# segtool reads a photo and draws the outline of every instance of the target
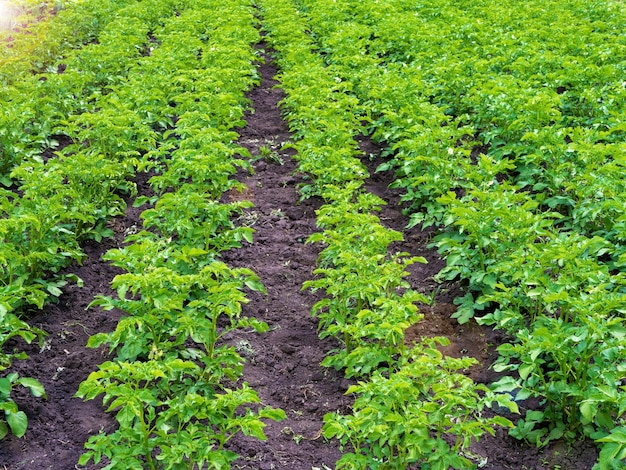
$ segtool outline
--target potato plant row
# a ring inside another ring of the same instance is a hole
[[[58,123],[68,116],[91,110],[101,87],[93,81],[98,76],[107,80],[124,73],[129,57],[118,63],[99,63],[79,55],[83,46],[88,45],[83,52],[87,54],[95,52],[97,57],[99,35],[106,26],[117,22],[116,13],[133,1],[105,1],[99,2],[91,1],[56,3],[52,7],[46,3],[26,1],[24,5],[9,10],[25,11],[14,19],[15,24],[12,29],[0,32],[0,42],[7,45],[0,49],[0,98],[3,104],[3,112],[0,116],[0,149],[3,157],[0,163],[0,182],[8,186],[7,175],[13,167],[25,160],[39,159],[44,150],[57,148],[59,144],[58,137],[64,134]],[[134,41],[128,44],[137,48],[132,55],[141,52],[141,43]]]
[[[284,411],[260,406],[257,393],[240,380],[243,370],[243,358],[221,338],[235,329],[267,331],[267,324],[241,316],[241,305],[247,302],[244,289],[264,290],[257,276],[247,268],[232,269],[220,260],[220,253],[252,241],[251,228],[235,226],[232,220],[249,202],[220,203],[226,191],[241,190],[243,185],[232,178],[238,167],[248,167],[246,151],[236,145],[237,134],[232,130],[244,123],[242,119],[247,103],[243,93],[258,81],[253,62],[258,59],[251,45],[259,40],[252,9],[248,1],[232,2],[226,6],[217,1],[169,2],[155,0],[149,9],[143,1],[134,21],[144,24],[141,13],[159,11],[163,19],[149,34],[155,46],[123,84],[124,102],[136,103],[137,112],[146,118],[168,124],[149,160],[156,174],[150,181],[156,196],[138,198],[136,205],[149,204],[142,214],[143,230],[126,238],[127,246],[109,251],[104,258],[127,272],[112,280],[117,297],[100,296],[91,304],[105,310],[118,309],[124,313],[114,332],[95,334],[87,344],[93,348],[108,344],[116,359],[104,363],[81,384],[77,395],[87,400],[103,395],[109,412],[115,412],[119,427],[110,433],[103,432],[89,439],[79,464],[107,462],[106,469],[158,469],[229,468],[238,455],[226,448],[229,440],[239,432],[265,440],[263,419],[283,420]]]
[[[79,245],[89,239],[98,240],[113,233],[106,227],[107,218],[123,213],[125,206],[122,196],[135,190],[131,180],[140,164],[141,154],[154,149],[154,132],[148,124],[120,108],[115,112],[106,105],[112,95],[94,92],[99,89],[89,78],[101,73],[103,85],[126,73],[130,63],[142,55],[132,44],[141,44],[136,32],[117,17],[102,31],[102,42],[119,30],[130,47],[106,68],[100,61],[83,62],[82,57],[97,53],[97,44],[80,50],[81,58],[69,53],[64,60],[71,69],[65,74],[31,72],[3,89],[3,108],[0,144],[2,163],[0,198],[2,210],[0,221],[0,286],[0,371],[9,370],[14,359],[24,359],[26,354],[16,349],[9,351],[5,346],[10,339],[20,337],[28,343],[37,340],[42,344],[46,333],[23,322],[22,314],[60,296],[62,287],[70,281],[81,282],[76,276],[60,273],[73,262],[80,262],[85,256]],[[8,373],[0,381],[0,404],[5,420],[0,421],[0,436],[4,437],[9,431],[20,437],[26,431],[27,419],[10,397],[16,384],[26,387],[36,396],[44,396],[45,392],[38,381]],[[24,35],[38,38],[43,44],[54,40],[27,30]],[[61,136],[69,144],[53,154],[52,149]],[[12,67],[11,61],[3,62],[0,67],[6,74]],[[138,134],[143,136],[140,145],[128,137]],[[63,19],[59,14],[50,24]],[[76,23],[78,29],[85,23]]]
[[[5,47],[0,48],[0,80],[4,86],[15,85],[24,80],[38,80],[36,74],[51,71],[60,58],[64,57],[74,49],[95,40],[99,32],[106,24],[105,15],[114,13],[117,8],[121,8],[125,3],[116,6],[109,2],[103,2],[100,10],[94,2],[57,1],[13,0],[2,4],[2,17],[0,24],[0,41]]]
[[[505,330],[512,341],[501,346],[495,369],[509,373],[493,389],[513,392],[518,400],[537,397],[544,407],[526,413],[511,434],[541,446],[557,439],[594,438],[602,448],[597,468],[620,467],[626,457],[626,350],[623,210],[626,194],[623,181],[626,84],[623,79],[626,48],[619,32],[625,13],[618,2],[486,2],[407,2],[392,0],[374,3],[299,0],[298,7],[326,64],[359,102],[354,109],[371,120],[369,131],[375,139],[387,145],[391,159],[381,167],[397,169],[396,187],[405,188],[404,200],[413,206],[412,224],[439,225],[441,234],[433,241],[448,262],[439,278],[464,281],[468,293],[458,300],[457,318],[463,323],[476,315],[478,321]]]
[[[142,214],[145,229],[129,238],[127,247],[107,253],[106,258],[127,272],[113,280],[119,298],[98,297],[92,305],[125,312],[115,332],[91,337],[89,346],[109,345],[118,357],[103,365],[82,384],[77,395],[90,400],[104,393],[109,410],[117,412],[118,431],[93,437],[80,463],[107,461],[107,468],[204,468],[227,468],[237,456],[223,447],[238,431],[264,439],[262,418],[282,419],[283,411],[258,407],[258,395],[245,384],[237,384],[244,362],[234,349],[219,342],[222,336],[236,327],[264,331],[268,326],[253,319],[240,318],[245,289],[264,290],[257,277],[247,269],[232,269],[219,260],[219,253],[251,240],[252,229],[235,226],[231,219],[250,203],[220,204],[224,192],[243,188],[232,176],[239,167],[247,167],[246,152],[234,143],[247,103],[242,94],[257,81],[254,52],[250,45],[259,39],[250,5],[244,1],[224,7],[214,2],[151,1],[147,2],[81,2],[81,8],[103,9],[97,14],[84,16],[59,13],[50,23],[93,33],[93,41],[77,49],[68,48],[49,71],[12,85],[6,99],[8,112],[2,149],[5,166],[2,230],[3,246],[2,344],[16,335],[30,342],[46,335],[22,322],[18,313],[32,306],[40,308],[71,278],[57,275],[61,269],[84,257],[79,243],[112,235],[105,220],[125,211],[123,195],[136,193],[131,179],[137,171],[152,169],[155,198],[138,198],[137,205],[150,204]],[[11,387],[18,383],[40,396],[45,393],[38,381],[10,374],[0,380],[0,396],[6,421],[1,430],[22,436],[26,428],[26,417],[10,399]],[[51,56],[58,52],[54,37],[41,33],[42,47],[49,47]],[[3,370],[23,354],[3,353]],[[62,141],[54,155],[48,148]]]
[[[313,314],[320,320],[320,336],[337,338],[342,347],[328,353],[322,365],[345,371],[346,376],[359,380],[347,392],[356,396],[351,415],[330,412],[325,418],[324,437],[339,439],[346,452],[337,463],[337,468],[356,469],[383,468],[406,468],[410,465],[419,465],[424,469],[470,468],[474,465],[467,450],[472,440],[494,431],[495,426],[513,426],[510,421],[502,417],[486,418],[482,412],[496,403],[517,413],[517,406],[508,396],[492,392],[458,372],[476,362],[470,358],[456,359],[442,355],[436,346],[448,342],[445,338],[423,339],[419,344],[405,345],[404,336],[405,329],[421,319],[416,302],[426,302],[425,297],[412,289],[405,279],[410,264],[426,260],[403,253],[390,253],[390,244],[402,239],[402,234],[383,226],[375,214],[385,202],[364,190],[363,182],[369,175],[359,158],[360,153],[355,137],[364,130],[358,100],[350,94],[350,85],[325,65],[306,32],[307,25],[291,0],[262,0],[260,4],[263,26],[268,33],[266,38],[276,51],[280,82],[287,94],[282,104],[295,140],[293,146],[297,151],[298,168],[311,179],[301,189],[302,197],[319,196],[325,202],[316,215],[321,230],[307,241],[323,244],[314,278],[303,287],[325,292],[325,297],[313,307]]]

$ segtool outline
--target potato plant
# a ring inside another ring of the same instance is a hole
[[[511,411],[518,412],[517,405],[506,397],[490,390],[485,386],[476,384],[469,378],[458,371],[466,368],[477,361],[471,358],[456,359],[445,356],[436,348],[438,344],[449,344],[448,338],[434,338],[423,341],[407,354],[395,373],[387,375],[378,370],[373,373],[369,380],[350,387],[346,393],[357,394],[352,415],[329,414],[325,418],[324,436],[338,438],[344,446],[349,443],[353,451],[345,454],[337,463],[337,469],[400,469],[412,465],[418,465],[423,469],[472,468],[473,463],[463,451],[468,447],[473,439],[478,439],[486,433],[493,435],[495,426],[513,426],[508,419],[498,416],[486,418],[481,415],[483,410],[495,403],[508,407]],[[455,440],[451,443],[445,436],[454,436]]]
[[[265,440],[263,419],[281,420],[285,417],[284,411],[269,408],[251,409],[260,401],[256,393],[246,383],[234,390],[220,386],[212,375],[217,369],[214,363],[210,365],[209,374],[192,360],[184,360],[171,357],[159,357],[146,361],[120,361],[104,363],[79,387],[78,396],[91,400],[102,393],[109,412],[115,411],[119,429],[109,434],[101,433],[90,438],[86,445],[87,450],[78,462],[84,466],[92,459],[97,465],[105,456],[109,462],[106,468],[130,468],[143,469],[172,468],[179,469],[210,468],[226,469],[239,456],[223,446],[239,432]]]
[[[0,380],[0,409],[2,413],[0,420],[0,439],[4,438],[9,432],[17,437],[21,437],[25,434],[28,423],[27,414],[19,409],[18,405],[11,396],[14,388],[20,386],[28,389],[33,396],[46,398],[45,390],[38,380],[28,377],[20,377],[18,373],[14,372],[5,373],[11,366],[14,360],[26,359],[26,354],[17,350],[11,352],[5,351],[6,343],[13,338],[20,338],[29,344],[36,340],[42,346],[46,334],[42,330],[29,325],[12,312],[8,305],[0,303],[0,372],[4,373]]]

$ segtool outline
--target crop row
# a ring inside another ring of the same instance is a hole
[[[337,468],[404,468],[412,464],[420,464],[422,468],[466,468],[472,465],[465,452],[472,440],[493,432],[496,425],[513,426],[503,417],[485,418],[481,412],[495,402],[517,412],[517,406],[505,395],[494,393],[458,372],[475,362],[470,358],[457,359],[443,356],[436,347],[447,342],[445,338],[423,339],[418,344],[406,345],[404,339],[405,329],[421,319],[416,303],[427,301],[405,281],[407,266],[425,259],[402,253],[389,253],[391,243],[402,239],[402,234],[383,226],[375,214],[385,202],[364,190],[363,181],[369,176],[359,157],[360,153],[355,137],[362,132],[364,116],[359,112],[358,101],[350,93],[350,86],[325,65],[306,32],[306,26],[291,0],[267,0],[260,2],[263,24],[268,32],[267,39],[277,52],[278,78],[287,95],[282,104],[294,138],[299,170],[309,176],[311,182],[301,187],[302,197],[320,196],[325,203],[317,212],[318,225],[323,231],[310,237],[309,241],[323,244],[315,279],[305,283],[305,288],[324,291],[326,296],[313,307],[313,314],[320,319],[320,336],[337,338],[342,347],[327,354],[323,365],[345,371],[346,376],[359,381],[347,391],[356,396],[351,415],[331,413],[326,416],[322,434],[328,438],[337,438],[348,452],[338,461]]]
[[[108,458],[107,468],[228,468],[238,456],[225,446],[239,432],[265,440],[263,419],[283,419],[283,411],[259,406],[259,396],[245,383],[239,383],[244,361],[235,350],[220,339],[233,329],[267,330],[267,324],[241,316],[241,305],[247,302],[243,289],[264,290],[256,274],[245,268],[232,269],[219,260],[220,252],[241,246],[242,241],[251,241],[251,229],[235,226],[231,219],[250,203],[243,202],[225,203],[219,202],[226,191],[243,189],[232,177],[238,168],[249,165],[238,156],[247,154],[234,143],[238,135],[232,130],[243,124],[242,117],[247,103],[243,93],[257,81],[253,43],[259,41],[251,6],[245,1],[222,5],[212,0],[179,3],[155,0],[148,9],[143,1],[124,16],[145,25],[141,14],[158,11],[162,18],[160,25],[144,34],[152,40],[151,50],[122,85],[138,115],[167,124],[168,129],[160,134],[159,149],[150,155],[155,175],[149,180],[156,196],[139,198],[135,204],[150,204],[142,214],[144,230],[127,238],[125,247],[109,251],[104,258],[127,272],[112,280],[118,297],[99,296],[92,304],[105,310],[118,309],[124,313],[114,332],[95,334],[87,344],[93,348],[108,344],[116,359],[104,363],[81,384],[77,395],[89,400],[103,394],[109,412],[115,412],[119,427],[111,433],[102,432],[90,438],[79,464]]]
[[[68,0],[11,0],[2,4],[2,22],[0,26],[0,41],[5,45],[0,52],[0,79],[3,85],[19,86],[19,82],[39,79],[38,73],[56,72],[60,60],[73,54],[77,48],[97,41],[98,36],[120,9],[131,4],[133,0],[117,2],[100,2]]]
[[[117,75],[123,75],[129,61],[141,51],[136,40],[128,44],[132,50],[119,63],[89,60],[89,54],[97,54],[99,47],[96,42],[104,28],[119,21],[116,17],[117,12],[131,2],[104,1],[100,2],[86,1],[69,5],[54,14],[60,4],[50,7],[44,2],[25,10],[31,12],[24,18],[19,16],[14,20],[19,24],[3,34],[7,36],[0,39],[6,45],[0,52],[0,98],[3,104],[3,112],[0,118],[0,148],[3,156],[0,168],[0,177],[3,184],[8,185],[7,175],[12,167],[26,160],[39,159],[44,150],[57,148],[59,144],[60,123],[69,116],[95,110],[93,106],[100,92],[100,85],[94,81],[99,76],[106,84]]]
[[[225,191],[243,189],[232,177],[239,167],[248,167],[233,128],[243,124],[244,92],[257,81],[252,43],[259,41],[250,5],[241,1],[226,8],[209,1],[200,3],[155,0],[150,2],[87,2],[60,12],[50,23],[49,30],[84,31],[88,44],[74,50],[68,46],[60,53],[58,38],[44,30],[26,33],[50,53],[51,63],[44,73],[34,68],[9,87],[2,146],[8,190],[3,190],[3,253],[2,344],[18,334],[29,342],[46,334],[19,320],[18,313],[29,305],[41,308],[70,278],[56,274],[73,260],[83,259],[80,242],[112,235],[105,220],[124,211],[123,193],[134,194],[134,172],[150,169],[156,174],[150,181],[156,196],[138,198],[136,205],[150,204],[142,214],[145,229],[129,238],[126,247],[108,252],[105,258],[126,271],[112,282],[118,298],[99,297],[91,305],[122,310],[125,314],[114,332],[97,334],[88,341],[92,347],[108,344],[118,357],[102,365],[81,385],[78,395],[90,400],[104,393],[110,411],[115,411],[119,425],[115,432],[91,437],[80,463],[109,461],[107,468],[189,468],[209,462],[212,468],[227,468],[237,456],[223,446],[238,431],[264,439],[262,418],[281,419],[283,411],[257,407],[258,395],[245,384],[229,389],[241,376],[243,360],[233,349],[219,342],[222,335],[238,327],[264,331],[266,324],[240,316],[245,289],[264,290],[257,277],[247,269],[232,269],[219,260],[219,253],[251,240],[252,230],[234,225],[231,219],[250,203],[219,203]],[[26,417],[10,399],[11,386],[18,382],[39,396],[45,393],[38,381],[10,374],[0,380],[6,435],[9,426],[16,436],[25,433]],[[23,354],[3,354],[3,369]],[[1,65],[10,71],[11,60]],[[35,53],[24,46],[25,55]]]
[[[65,59],[73,71],[66,74],[42,74],[27,76],[3,88],[3,110],[0,134],[0,150],[2,154],[2,182],[6,189],[0,189],[2,216],[0,220],[0,264],[2,268],[0,282],[0,320],[1,370],[10,369],[13,359],[25,359],[25,354],[17,350],[7,351],[6,344],[12,338],[20,337],[27,342],[43,341],[45,332],[30,326],[21,319],[21,314],[33,308],[42,308],[45,302],[53,300],[62,293],[61,288],[69,281],[82,282],[75,276],[61,272],[73,262],[80,262],[85,256],[79,245],[89,239],[99,240],[110,232],[106,227],[106,220],[112,216],[123,213],[125,205],[121,194],[133,192],[132,177],[139,162],[140,152],[152,149],[152,131],[148,125],[128,122],[126,127],[110,112],[109,120],[95,124],[96,110],[105,108],[108,97],[94,94],[94,87],[77,72],[82,69],[85,76],[98,73],[101,69],[97,63],[84,63],[74,55]],[[9,431],[18,436],[24,435],[27,423],[26,416],[11,399],[12,388],[18,384],[29,388],[34,395],[41,396],[46,393],[36,380],[10,373],[1,379],[0,405],[6,420],[0,423],[0,434],[3,438]],[[124,152],[119,152],[103,137],[120,142],[134,123],[136,131],[146,135],[143,147],[128,143]],[[137,53],[130,52],[103,72],[113,77],[125,73],[127,65]],[[67,144],[56,153],[50,149],[59,143],[53,136],[63,137]],[[10,60],[2,63],[3,74],[13,67]],[[125,29],[114,21],[109,26],[110,30]],[[67,97],[69,88],[75,90]],[[24,35],[36,37],[28,31]],[[46,43],[43,33],[39,38]]]
[[[625,15],[617,2],[556,2],[513,2],[410,3],[391,0],[374,4],[301,0],[298,6],[327,65],[359,101],[356,111],[370,119],[372,137],[386,144],[392,159],[381,168],[397,168],[396,186],[406,189],[404,199],[413,206],[412,224],[439,225],[441,234],[433,241],[448,262],[439,278],[464,281],[468,294],[456,300],[460,307],[456,315],[462,323],[483,312],[478,321],[505,330],[513,339],[499,348],[500,358],[494,367],[509,374],[494,385],[495,390],[515,392],[517,400],[537,397],[545,407],[528,412],[511,434],[542,446],[558,438],[592,437],[603,447],[597,468],[610,468],[626,457],[625,427],[626,389],[623,379],[626,371],[623,223],[623,129],[626,89],[623,79],[625,46],[617,33]]]

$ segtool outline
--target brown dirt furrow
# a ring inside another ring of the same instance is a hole
[[[319,340],[316,320],[309,314],[318,297],[302,288],[302,284],[312,276],[318,254],[317,246],[304,243],[315,230],[315,211],[321,203],[316,200],[299,201],[297,186],[301,179],[294,172],[296,166],[291,152],[282,150],[280,146],[291,138],[286,123],[282,118],[277,104],[284,96],[273,77],[277,72],[266,54],[266,63],[260,66],[262,84],[249,93],[253,110],[246,116],[247,126],[240,130],[240,144],[248,148],[254,157],[254,174],[240,179],[249,187],[242,195],[230,194],[231,198],[245,198],[256,204],[239,221],[255,228],[254,243],[224,254],[224,259],[229,265],[251,268],[262,280],[268,295],[249,293],[250,303],[244,306],[244,314],[253,316],[268,323],[269,331],[262,334],[237,333],[228,338],[247,359],[243,377],[259,394],[264,404],[281,408],[287,413],[287,419],[278,423],[270,422],[265,430],[269,440],[265,443],[239,436],[232,443],[232,449],[242,456],[232,468],[259,469],[304,469],[333,467],[340,454],[336,443],[326,443],[320,433],[325,413],[346,407],[350,400],[343,395],[348,385],[341,374],[329,371],[319,365],[327,351],[333,347],[332,342]]]

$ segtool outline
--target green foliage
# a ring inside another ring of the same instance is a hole
[[[517,377],[508,375],[499,380],[494,386],[497,391],[516,391],[516,400],[523,400],[529,397],[538,398],[545,404],[545,410],[528,412],[526,418],[519,421],[513,435],[539,445],[564,437],[572,440],[581,434],[590,437],[609,432],[618,425],[626,407],[626,396],[621,382],[626,370],[626,351],[624,345],[626,331],[620,318],[603,318],[599,312],[590,312],[584,315],[578,315],[575,323],[545,316],[539,317],[533,324],[531,330],[525,329],[517,332],[515,344],[505,344],[497,348],[501,356],[493,367],[498,371],[517,371]]]
[[[180,274],[170,269],[156,265],[146,266],[146,270],[116,276],[112,284],[117,291],[119,298],[99,297],[91,304],[107,310],[117,308],[132,315],[122,319],[113,333],[101,333],[91,337],[88,345],[92,347],[110,344],[111,349],[118,349],[118,360],[133,360],[159,357],[180,350],[180,354],[191,354],[186,341],[191,340],[202,347],[202,354],[194,348],[196,360],[219,362],[220,353],[214,349],[216,344],[225,333],[240,328],[252,327],[258,331],[266,331],[268,326],[254,319],[241,318],[241,304],[248,302],[242,291],[244,284],[259,290],[263,289],[257,276],[247,269],[231,269],[223,263],[215,261],[192,274]],[[241,372],[241,358],[230,358],[235,368],[232,372],[228,366],[217,371],[234,378]],[[224,348],[226,357],[232,356],[231,348]]]
[[[123,468],[168,468],[185,469],[202,468],[227,469],[238,456],[223,447],[238,431],[265,440],[263,418],[278,420],[286,418],[283,411],[266,408],[253,411],[250,406],[259,403],[258,395],[245,384],[237,390],[223,389],[215,382],[207,379],[207,373],[194,362],[168,357],[148,361],[118,362],[104,363],[81,384],[77,395],[88,400],[103,394],[103,401],[109,412],[116,412],[119,429],[111,434],[101,433],[90,438],[79,464],[86,465],[91,459],[97,465],[104,455],[111,462],[105,467],[110,469]]]
[[[411,225],[439,225],[440,233],[433,242],[447,261],[439,280],[462,282],[468,292],[456,300],[460,323],[475,317],[481,322],[508,331],[512,343],[501,347],[500,367],[513,373],[502,381],[503,390],[518,390],[520,400],[533,396],[544,401],[545,409],[530,412],[513,433],[539,444],[564,436],[570,440],[618,429],[625,410],[620,407],[625,391],[610,371],[624,367],[619,337],[624,318],[623,249],[623,137],[624,105],[623,66],[615,33],[626,18],[616,3],[571,1],[565,9],[558,0],[550,2],[410,2],[391,0],[374,3],[298,0],[301,21],[312,39],[310,47],[322,52],[326,66],[358,101],[355,112],[368,117],[371,137],[387,146],[388,160],[378,168],[397,171],[394,186],[405,190],[403,200],[411,205]],[[621,451],[613,441],[603,452],[603,469]],[[600,388],[608,393],[603,399],[597,392]]]
[[[4,419],[0,421],[0,440],[10,432],[17,437],[23,437],[26,432],[28,422],[26,414],[18,409],[17,405],[11,398],[12,389],[17,385],[27,388],[33,396],[47,398],[43,387],[36,379],[24,377],[19,377],[17,373],[11,373],[0,379],[0,409],[3,413]]]
[[[110,462],[105,468],[227,469],[238,456],[224,446],[237,432],[264,440],[264,419],[284,420],[284,411],[260,406],[257,394],[244,383],[236,385],[243,373],[243,359],[224,337],[237,329],[267,332],[267,324],[242,315],[242,305],[247,302],[244,289],[266,292],[258,277],[247,268],[231,268],[219,260],[220,253],[252,241],[252,229],[235,225],[233,220],[252,204],[245,202],[222,203],[226,191],[244,189],[243,185],[232,178],[239,168],[250,169],[248,152],[234,144],[247,102],[242,94],[258,79],[251,63],[257,57],[250,43],[258,39],[251,7],[245,0],[224,6],[211,0],[200,2],[154,2],[154,12],[140,2],[124,11],[128,16],[119,30],[133,30],[145,41],[147,24],[153,24],[151,48],[138,48],[142,54],[124,75],[96,74],[93,84],[112,91],[99,101],[109,106],[99,114],[75,119],[76,142],[89,142],[89,148],[106,146],[110,157],[122,158],[139,168],[153,168],[156,174],[150,181],[156,195],[138,197],[134,206],[149,204],[142,214],[144,229],[127,237],[125,247],[108,251],[104,258],[125,271],[112,281],[117,297],[98,296],[90,305],[106,311],[116,308],[124,313],[114,332],[96,334],[87,341],[90,347],[109,346],[116,360],[103,364],[82,383],[77,395],[87,400],[103,395],[109,412],[115,412],[119,427],[115,431],[91,437],[78,464]],[[111,30],[101,48],[114,48],[110,64],[122,57],[137,53],[130,38]],[[109,113],[119,112],[122,118],[114,123]],[[67,149],[67,153],[78,152],[82,144]],[[90,132],[98,132],[96,139],[89,137]]]
[[[326,295],[313,306],[313,314],[319,318],[320,336],[337,338],[342,346],[327,355],[322,364],[343,371],[348,376],[363,380],[348,391],[358,394],[351,415],[330,414],[325,417],[324,434],[326,438],[336,438],[351,450],[338,461],[338,468],[403,468],[412,463],[421,463],[423,468],[467,468],[472,463],[457,452],[486,432],[493,433],[493,426],[513,426],[507,419],[496,417],[491,421],[480,418],[480,412],[491,400],[518,411],[507,395],[495,394],[455,371],[470,366],[473,360],[444,358],[431,341],[413,349],[405,344],[404,333],[409,326],[421,319],[416,302],[429,302],[425,296],[412,290],[406,280],[408,265],[426,260],[403,253],[390,253],[391,244],[402,240],[402,234],[385,227],[374,213],[384,201],[362,189],[365,173],[354,138],[371,118],[351,92],[353,83],[331,67],[325,67],[311,42],[303,16],[290,0],[264,0],[260,4],[269,41],[277,50],[281,85],[288,94],[282,103],[296,141],[292,146],[298,150],[298,169],[310,176],[310,182],[300,188],[303,197],[320,196],[325,204],[317,212],[319,226],[323,231],[312,235],[308,241],[323,244],[314,279],[305,283],[303,288],[322,289]],[[317,5],[307,5],[323,14],[318,26],[336,24],[330,12],[343,7],[342,2],[317,9]],[[360,31],[341,28],[341,37],[362,44]],[[485,171],[499,171],[508,166],[485,163]],[[359,57],[348,51],[341,57],[359,63]],[[443,435],[457,438],[457,445],[449,446]]]
[[[404,435],[392,444],[356,424],[368,407],[358,397],[354,416],[328,418],[329,433],[355,448],[341,462],[351,468],[389,468],[383,459],[401,454],[431,468],[471,466],[457,450],[504,421],[458,429],[452,415],[483,404],[474,394],[492,394],[458,376],[462,365],[438,354],[431,343],[413,352],[403,342],[404,329],[421,318],[415,303],[426,300],[405,282],[407,267],[424,259],[390,251],[403,235],[384,226],[375,214],[383,201],[362,189],[368,174],[356,138],[365,132],[387,149],[380,171],[393,169],[410,213],[410,226],[439,226],[434,243],[447,262],[438,279],[467,286],[455,316],[462,323],[472,319],[505,330],[512,339],[500,348],[496,369],[507,374],[493,389],[542,401],[541,409],[528,411],[511,433],[541,446],[553,439],[590,436],[602,447],[597,468],[617,468],[624,458],[624,281],[625,251],[624,120],[623,45],[618,40],[625,18],[618,2],[541,2],[403,1],[261,0],[256,7],[268,40],[276,50],[281,85],[287,92],[282,104],[297,150],[298,169],[309,179],[300,189],[302,197],[321,197],[324,203],[317,216],[321,231],[308,240],[323,245],[315,278],[304,285],[327,295],[313,307],[323,336],[335,336],[341,344],[323,362],[363,381],[354,391],[391,413],[379,394],[392,384],[398,391],[423,386],[405,419],[418,419],[429,431]],[[220,203],[226,191],[243,189],[233,177],[239,169],[249,170],[248,153],[234,144],[249,102],[243,94],[260,80],[253,64],[259,56],[250,45],[259,40],[253,3],[242,0],[224,5],[212,0],[87,1],[53,5],[23,0],[20,24],[0,39],[12,43],[0,52],[0,183],[6,188],[0,192],[0,345],[17,336],[31,342],[45,335],[19,319],[18,312],[57,298],[66,282],[80,280],[57,273],[83,256],[79,243],[112,235],[106,220],[125,211],[124,196],[134,195],[134,172],[152,168],[155,197],[142,197],[144,230],[128,238],[126,247],[109,252],[107,259],[127,272],[114,280],[118,298],[99,297],[93,305],[124,310],[125,316],[114,332],[97,335],[89,343],[110,346],[120,362],[104,365],[85,398],[105,393],[103,383],[121,392],[108,398],[119,405],[126,384],[142,398],[128,398],[144,415],[138,422],[124,418],[118,433],[96,437],[82,462],[107,457],[128,467],[192,468],[195,461],[227,469],[235,455],[197,446],[211,413],[207,400],[223,396],[226,411],[258,401],[244,388],[230,393],[220,381],[239,377],[242,360],[222,339],[226,332],[239,328],[267,329],[265,324],[240,316],[244,288],[263,290],[256,275],[217,262],[221,252],[252,241],[252,230],[233,221],[250,203]],[[25,419],[10,398],[14,384],[44,394],[34,381],[9,374],[2,381],[6,422],[0,431],[23,435]],[[461,403],[431,385],[429,376],[469,392]],[[441,430],[428,420],[435,411],[433,397],[453,403],[438,419],[450,426]],[[237,429],[262,438],[257,419],[280,417],[263,411]],[[432,458],[404,451],[411,439],[426,439]],[[456,435],[461,447],[434,440],[432,435]],[[1,350],[3,368],[24,353]],[[178,433],[173,433],[175,414],[190,416]],[[207,390],[187,389],[195,373]],[[432,365],[430,375],[415,370],[422,361]],[[153,410],[166,404],[174,412],[162,416]],[[227,434],[218,425],[216,442]],[[424,377],[406,384],[417,371]],[[176,445],[160,446],[165,437]]]
[[[345,454],[337,463],[337,468],[354,469],[399,469],[411,464],[418,464],[424,469],[471,468],[473,463],[462,455],[462,451],[468,448],[473,439],[478,439],[486,433],[494,435],[494,426],[513,426],[510,421],[502,417],[486,418],[481,416],[482,411],[496,403],[517,413],[517,405],[509,399],[489,391],[484,385],[478,385],[456,370],[467,368],[476,361],[470,359],[455,359],[443,356],[435,345],[449,343],[444,337],[425,340],[414,349],[397,371],[386,376],[379,371],[373,373],[369,380],[350,387],[346,393],[357,395],[353,408],[353,414],[349,416],[333,413],[325,416],[324,437],[337,437],[344,446],[349,445],[353,451]],[[457,436],[451,445],[446,436]]]
[[[170,238],[176,235],[179,244],[189,247],[194,247],[209,252],[217,253],[241,246],[242,241],[252,242],[252,229],[248,227],[236,227],[232,220],[235,215],[239,215],[244,208],[248,208],[253,205],[246,201],[223,204],[198,191],[199,186],[185,185],[176,192],[164,194],[155,205],[155,209],[147,209],[141,214],[146,228],[156,230],[162,237]]]
[[[608,435],[596,440],[596,442],[600,443],[601,449],[598,462],[594,465],[593,470],[615,470],[623,467],[623,464],[626,459],[626,427],[622,425],[611,430],[611,431]]]

